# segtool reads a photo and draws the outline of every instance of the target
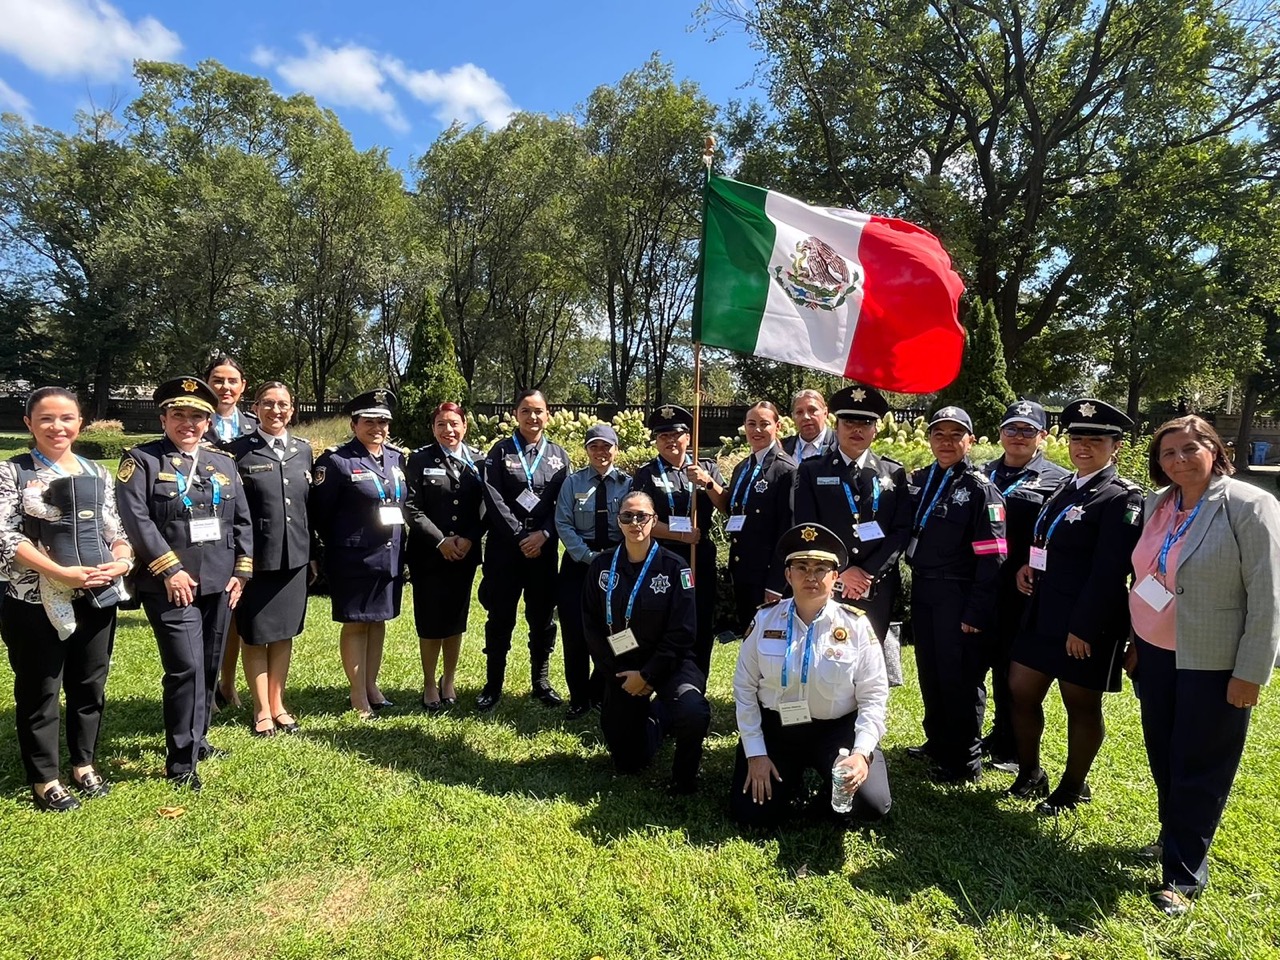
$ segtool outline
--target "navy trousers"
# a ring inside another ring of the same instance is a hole
[[[924,709],[923,727],[931,758],[948,772],[981,773],[981,732],[986,700],[985,678],[987,655],[983,634],[965,634],[960,629],[969,587],[968,582],[917,577],[912,584],[911,612],[919,681]]]

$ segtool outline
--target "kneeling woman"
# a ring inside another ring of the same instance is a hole
[[[785,577],[795,596],[763,607],[752,622],[739,656],[733,683],[740,740],[730,796],[731,815],[743,827],[771,827],[783,820],[803,798],[803,770],[817,769],[828,787],[816,800],[826,806],[833,768],[839,759],[855,797],[847,817],[877,821],[889,812],[891,800],[886,764],[878,744],[884,732],[889,689],[882,649],[864,613],[831,599],[838,571],[848,564],[847,550],[835,533],[817,524],[801,524],[786,532],[777,546],[785,561]]]
[[[597,556],[589,566],[581,598],[586,642],[606,680],[600,722],[606,743],[619,773],[637,773],[651,762],[665,734],[671,732],[676,742],[670,792],[683,795],[695,791],[705,737],[710,725],[710,707],[704,695],[706,676],[694,661],[695,603],[691,572],[682,559],[659,545],[651,538],[657,514],[650,496],[635,490],[621,499],[618,521],[625,539],[622,545]]]

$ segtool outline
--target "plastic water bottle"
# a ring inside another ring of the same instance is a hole
[[[846,767],[841,766],[841,761],[850,756],[850,750],[846,748],[841,748],[836,762],[832,770],[832,797],[831,802],[833,811],[843,814],[851,812],[855,790],[850,781],[852,771]]]

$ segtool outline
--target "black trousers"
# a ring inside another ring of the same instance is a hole
[[[116,608],[98,609],[82,598],[72,601],[77,629],[64,641],[59,639],[42,606],[6,596],[0,606],[0,630],[14,674],[14,698],[18,745],[29,783],[42,783],[59,779],[60,741],[59,690],[65,691],[67,739],[71,766],[93,765],[105,699],[105,684],[112,652],[116,623]]]
[[[561,630],[565,677],[571,706],[599,705],[603,700],[604,679],[598,667],[593,668],[584,630],[581,604],[585,577],[589,565],[574,560],[567,553],[562,558],[558,581],[558,617]]]
[[[984,681],[987,658],[982,634],[964,634],[960,628],[969,586],[967,582],[917,577],[913,580],[911,610],[919,680],[924,709],[924,731],[931,757],[938,765],[950,772],[969,771],[976,774],[981,771],[981,732],[986,696]]]
[[[733,585],[736,613],[736,624],[739,636],[744,637],[758,609],[764,602],[765,584],[761,582],[747,581],[734,576]]]
[[[704,539],[700,542],[694,574],[696,624],[693,657],[695,663],[705,676],[709,676],[715,632],[715,615],[717,600],[719,574],[714,546],[709,549],[701,545],[708,542],[709,532],[703,531]],[[689,562],[692,549],[690,545],[674,541],[662,541],[662,546]]]
[[[1012,647],[1020,628],[1027,598],[1020,594],[1012,596],[1006,591],[1001,593],[998,614],[998,626],[985,640],[988,667],[991,674],[991,698],[994,706],[991,731],[985,739],[986,748],[993,758],[1006,759],[1017,757],[1017,748],[1012,716],[1013,708],[1012,695],[1009,686],[1009,671]]]
[[[1178,670],[1175,653],[1139,640],[1139,661],[1137,682],[1144,739],[1157,796],[1163,851],[1163,880],[1194,896],[1208,884],[1208,850],[1218,827],[1243,753],[1252,708],[1236,708],[1226,701],[1226,690],[1232,671]]]
[[[518,604],[522,594],[525,602],[525,618],[528,628],[528,646],[534,680],[545,679],[547,664],[555,643],[556,631],[554,617],[557,596],[556,545],[549,542],[538,557],[530,559],[523,556],[515,546],[503,543],[490,546],[485,555],[479,598],[487,613],[484,653],[488,659],[488,686],[501,689],[517,615]]]
[[[671,779],[678,785],[691,786],[696,778],[702,757],[704,741],[710,726],[710,707],[705,695],[706,676],[692,661],[686,661],[648,697],[628,695],[617,678],[606,678],[600,718],[600,726],[608,749],[618,771],[627,774],[639,772],[649,765],[667,734],[676,740]]]
[[[857,713],[842,717],[783,727],[779,712],[763,709],[762,729],[768,757],[775,765],[781,778],[772,783],[772,796],[759,805],[743,789],[747,781],[748,759],[740,742],[738,746],[730,796],[730,814],[741,827],[775,827],[797,812],[808,798],[804,791],[804,770],[816,770],[821,778],[822,790],[814,800],[814,806],[838,820],[855,819],[867,821],[879,820],[889,812],[892,803],[885,759],[880,750],[876,749],[865,781],[855,794],[851,812],[838,815],[830,806],[831,772],[842,748],[853,749]]]
[[[166,772],[171,777],[195,771],[200,747],[206,746],[215,686],[230,623],[231,612],[226,592],[197,595],[192,605],[183,607],[172,605],[165,595],[148,592],[142,594],[143,607],[156,636],[163,670],[162,684],[164,717],[166,732]]]

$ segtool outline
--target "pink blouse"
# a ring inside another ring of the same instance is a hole
[[[1166,562],[1167,573],[1164,579],[1165,587],[1175,596],[1158,612],[1131,590],[1129,597],[1129,606],[1132,628],[1135,635],[1155,646],[1168,650],[1176,650],[1176,609],[1177,603],[1176,570],[1179,553],[1186,539],[1185,535],[1171,547]],[[1132,555],[1135,587],[1150,575],[1157,574],[1158,560],[1166,535],[1184,520],[1191,510],[1176,511],[1176,494],[1171,491],[1147,520],[1140,539]]]

